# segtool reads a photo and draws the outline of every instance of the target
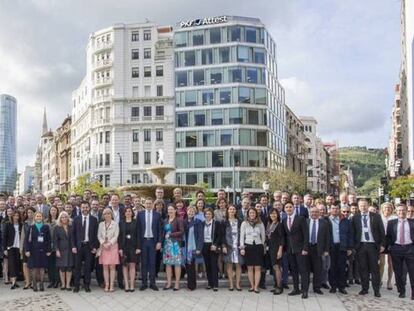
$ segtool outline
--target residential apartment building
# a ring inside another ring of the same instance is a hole
[[[305,143],[305,138],[304,127],[301,121],[286,104],[286,118],[287,140],[287,168],[300,175],[306,176],[307,172],[307,147]]]

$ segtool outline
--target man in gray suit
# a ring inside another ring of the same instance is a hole
[[[46,220],[49,216],[49,211],[50,207],[46,204],[45,205],[45,200],[43,195],[41,194],[37,194],[36,197],[36,205],[35,207],[37,211],[42,213],[43,215],[44,220]]]

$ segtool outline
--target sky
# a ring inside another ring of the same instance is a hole
[[[71,111],[71,92],[77,88],[85,74],[85,48],[90,33],[117,23],[143,22],[147,19],[162,25],[176,25],[177,21],[207,16],[232,15],[258,17],[265,24],[277,44],[277,58],[279,79],[286,91],[286,103],[299,116],[314,116],[318,121],[318,132],[324,141],[336,141],[342,146],[387,147],[389,138],[391,112],[394,96],[394,86],[398,81],[400,62],[400,0],[394,0],[234,0],[212,0],[206,1],[178,0],[0,0],[0,92],[12,95],[18,99],[18,164],[20,172],[27,165],[33,165],[37,146],[41,133],[43,110],[46,106],[49,128],[56,129]]]

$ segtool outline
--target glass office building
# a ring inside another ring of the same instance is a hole
[[[0,193],[8,193],[12,194],[16,185],[17,171],[16,148],[17,120],[16,106],[17,102],[15,98],[11,96],[3,94],[4,95],[0,95]]]
[[[253,185],[250,177],[252,173],[273,169],[283,169],[286,164],[286,140],[284,91],[278,81],[276,58],[276,44],[259,19],[233,16],[222,16],[180,22],[174,34],[175,63],[176,129],[176,183],[181,184],[207,183],[215,191],[222,188],[236,189],[237,193],[244,190],[253,191],[260,191],[261,186]]]

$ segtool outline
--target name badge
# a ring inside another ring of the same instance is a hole
[[[42,236],[38,236],[38,240],[37,238],[38,243],[43,243],[44,241],[44,237]]]
[[[253,232],[252,235],[253,239],[254,238],[258,237],[258,233],[257,232]]]
[[[126,237],[126,239],[131,239],[131,235],[129,234],[127,234]]]

